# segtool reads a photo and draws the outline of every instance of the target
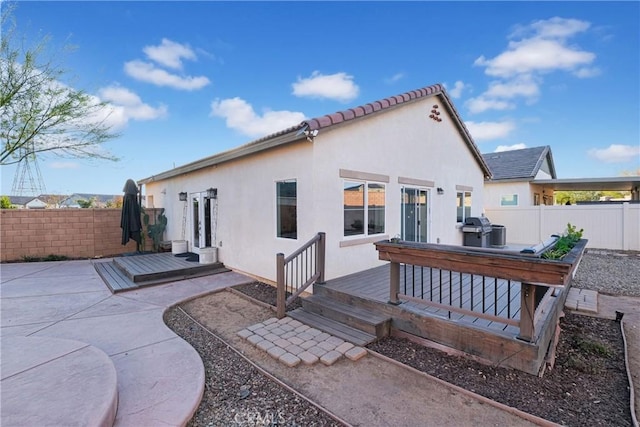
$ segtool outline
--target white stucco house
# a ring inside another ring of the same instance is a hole
[[[541,180],[553,180],[557,178],[551,149],[548,145],[530,148],[482,154],[483,158],[490,169],[492,177],[486,180],[484,188],[484,202],[486,208],[548,205],[552,205],[554,201],[552,188],[547,188],[537,183]]]
[[[483,210],[483,186],[490,170],[443,87],[437,84],[346,110],[304,121],[300,124],[233,149],[139,180],[148,207],[164,208],[168,221],[165,238],[169,240],[187,240],[188,250],[198,253],[209,247],[218,247],[218,259],[228,267],[270,282],[276,280],[275,257],[277,253],[290,254],[319,232],[326,232],[326,280],[381,265],[373,242],[399,236],[406,240],[448,244],[462,244],[461,226],[466,216],[480,216]]]

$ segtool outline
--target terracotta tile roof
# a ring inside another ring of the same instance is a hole
[[[367,104],[304,121],[300,126],[308,126],[308,130],[318,130],[347,121],[355,119],[381,111],[416,99],[439,94],[444,94],[444,89],[439,83],[431,86],[426,87],[372,102]]]
[[[139,185],[172,177],[248,155],[280,145],[305,139],[304,130],[319,131],[338,124],[355,120],[412,102],[419,99],[435,96],[439,97],[443,105],[448,111],[453,119],[455,124],[484,174],[487,178],[491,176],[491,171],[465,125],[446,92],[442,84],[435,84],[345,110],[303,121],[299,124],[255,140],[234,149],[205,158],[159,174],[138,181]]]

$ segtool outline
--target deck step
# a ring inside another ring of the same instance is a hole
[[[139,286],[131,280],[124,271],[121,270],[114,262],[110,261],[111,262],[98,262],[94,263],[94,267],[97,272],[111,291],[113,293],[129,290]]]
[[[309,326],[320,330],[334,336],[338,337],[355,345],[364,346],[377,340],[376,336],[351,327],[344,324],[314,313],[309,312],[302,308],[297,309],[287,313],[288,316]]]
[[[328,297],[319,295],[312,295],[302,300],[302,305],[305,310],[344,324],[380,338],[384,337],[389,335],[391,318],[362,308],[340,302]]]
[[[131,272],[126,270],[126,264],[125,266],[113,261],[108,262],[95,262],[94,267],[101,278],[113,293],[122,292],[165,283],[173,281],[183,280],[201,276],[222,273],[231,271],[220,263],[210,264],[207,269],[200,269],[196,268],[192,270],[185,269],[177,270],[172,270],[153,276],[149,275],[148,278],[153,277],[153,279],[148,279],[143,281],[131,279]]]

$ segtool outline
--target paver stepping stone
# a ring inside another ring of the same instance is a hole
[[[264,340],[257,343],[256,346],[258,348],[264,351],[267,351],[275,345],[274,343],[268,340],[264,339]]]
[[[344,354],[348,351],[355,347],[354,346],[353,344],[348,342],[344,342],[343,344],[339,345],[336,349],[339,353]]]
[[[243,329],[237,333],[237,335],[244,339],[246,339],[250,336],[253,335],[253,332],[247,329]]]
[[[326,354],[321,357],[320,358],[321,362],[328,366],[332,365],[342,357],[342,355],[338,352],[334,350],[334,351],[327,352]]]
[[[347,357],[351,360],[356,361],[363,357],[367,354],[367,350],[361,347],[354,347],[346,352],[345,355]]]
[[[294,355],[297,355],[305,351],[304,349],[296,345],[293,345],[293,344],[285,348],[286,351]]]
[[[337,347],[337,345],[330,343],[332,342],[327,341],[323,341],[319,343],[318,346],[326,350],[327,351],[332,351],[336,349]]]
[[[318,346],[316,346],[309,348],[307,351],[317,356],[317,357],[321,357],[325,355],[327,352],[326,350]]]
[[[268,354],[277,359],[281,356],[286,353],[286,351],[280,347],[276,346],[274,346],[267,350],[267,352]]]
[[[300,358],[304,364],[308,365],[312,365],[318,362],[319,358],[315,355],[307,351],[301,353],[297,356]]]
[[[262,336],[253,334],[255,335],[252,335],[247,338],[247,339],[251,344],[256,345],[260,342],[264,340],[264,339]]]
[[[317,345],[318,344],[317,342],[312,340],[307,340],[309,341],[305,341],[299,345],[301,347],[306,350]]]
[[[300,358],[291,353],[285,353],[279,357],[279,360],[287,365],[287,366],[292,367],[296,366],[301,362]]]

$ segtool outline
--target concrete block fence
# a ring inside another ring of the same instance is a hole
[[[0,262],[21,261],[26,257],[45,257],[49,255],[62,255],[72,258],[94,258],[115,256],[136,250],[136,243],[131,241],[125,246],[121,245],[122,231],[120,227],[121,209],[2,209],[0,213]],[[146,209],[152,219],[156,216],[154,209]],[[146,247],[149,251],[152,247],[152,241],[147,238]]]

